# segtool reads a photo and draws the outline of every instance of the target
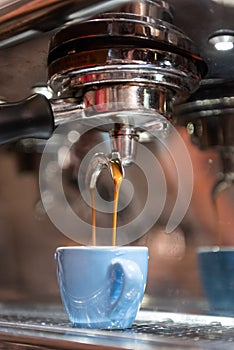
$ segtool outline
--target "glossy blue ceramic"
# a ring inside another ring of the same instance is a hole
[[[234,248],[214,247],[212,248],[202,248],[198,250],[198,258],[199,268],[202,284],[209,303],[211,312],[221,315],[228,316],[234,316]]]
[[[57,261],[57,275],[61,298],[70,320],[75,327],[103,329],[122,329],[130,327],[133,323],[142,301],[145,289],[148,269],[148,248],[144,247],[61,247],[56,250],[55,257]]]

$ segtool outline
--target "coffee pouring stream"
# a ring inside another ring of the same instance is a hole
[[[112,239],[112,245],[115,246],[116,244],[117,221],[118,201],[120,188],[122,181],[124,177],[124,169],[118,152],[112,152],[112,154],[108,156],[103,153],[96,153],[91,160],[88,166],[86,177],[86,182],[90,192],[91,201],[92,219],[92,242],[95,247],[97,243],[96,234],[96,220],[95,197],[95,191],[98,178],[101,173],[103,169],[107,168],[109,171],[114,183],[114,189],[113,212],[113,216]]]

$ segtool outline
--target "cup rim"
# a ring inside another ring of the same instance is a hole
[[[203,246],[198,248],[197,247],[197,252],[198,254],[205,253],[210,253],[227,252],[231,252],[233,251],[234,253],[234,246]]]
[[[89,245],[91,246],[61,246],[56,248],[56,251],[61,250],[115,250],[119,249],[126,250],[148,250],[148,247],[144,246],[95,246]]]

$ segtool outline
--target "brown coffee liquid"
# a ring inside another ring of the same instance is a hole
[[[123,174],[121,164],[119,160],[120,159],[114,159],[110,161],[111,173],[113,179],[114,185],[114,202],[113,215],[112,236],[112,246],[115,246],[116,244],[117,221],[118,202],[120,188],[123,178]],[[94,246],[96,246],[96,219],[95,198],[95,190],[94,188],[90,188],[91,203],[92,215],[92,241]]]
[[[112,246],[115,246],[116,244],[117,221],[118,203],[120,187],[123,179],[123,174],[121,165],[119,160],[117,159],[115,159],[110,161],[112,176],[114,183],[114,200],[113,217],[112,236]]]

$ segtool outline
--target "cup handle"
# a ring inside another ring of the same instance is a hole
[[[140,269],[136,263],[130,260],[121,258],[114,258],[111,262],[109,269],[109,273],[108,277],[109,281],[109,306],[108,311],[109,317],[113,318],[118,315],[123,311],[123,317],[128,316],[124,313],[129,309],[129,304],[135,306],[132,304],[140,304],[141,299],[144,291],[143,275]]]

